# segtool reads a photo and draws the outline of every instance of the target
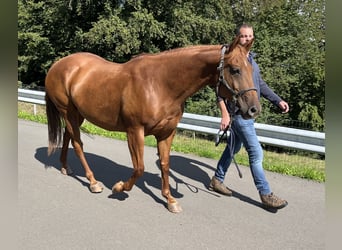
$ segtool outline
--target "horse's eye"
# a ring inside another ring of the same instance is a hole
[[[230,74],[233,75],[240,74],[240,70],[237,68],[230,67]]]

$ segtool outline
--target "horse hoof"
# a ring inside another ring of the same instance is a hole
[[[90,189],[92,193],[100,193],[104,190],[103,189],[102,185],[98,182],[94,183],[96,184],[90,185]]]
[[[64,175],[72,175],[73,173],[72,169],[70,167],[64,168],[62,166],[61,171],[61,173]]]
[[[168,210],[173,213],[178,213],[182,212],[182,209],[178,202],[174,202],[172,203],[168,203]]]
[[[112,192],[113,194],[118,193],[123,191],[123,187],[124,183],[123,181],[120,181],[116,183],[112,188]]]

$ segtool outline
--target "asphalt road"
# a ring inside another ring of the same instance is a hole
[[[170,181],[172,194],[176,197],[182,206],[183,212],[179,214],[171,214],[166,208],[166,203],[160,192],[160,173],[157,163],[156,148],[145,147],[145,172],[130,192],[112,196],[111,191],[112,185],[121,180],[126,180],[132,172],[132,165],[126,142],[95,136],[82,135],[85,153],[97,179],[103,183],[104,191],[99,194],[90,193],[88,183],[83,170],[71,147],[69,151],[69,165],[74,169],[74,176],[60,175],[59,152],[47,158],[47,126],[29,121],[18,120],[18,159],[19,249],[31,250],[62,249],[92,249],[96,250],[121,249],[159,249],[214,249],[324,249],[326,225],[325,218],[325,185],[297,178],[265,172],[274,193],[286,199],[290,204],[283,209],[276,211],[265,210],[261,205],[258,194],[252,181],[249,168],[241,166],[243,178],[239,178],[234,166],[231,167],[225,182],[234,192],[233,197],[222,196],[208,190],[207,186],[216,166],[216,161],[191,155],[171,152],[171,164]]]

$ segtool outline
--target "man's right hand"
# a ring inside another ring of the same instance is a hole
[[[229,126],[230,122],[230,117],[229,115],[227,116],[223,116],[221,120],[220,129],[223,131]]]
[[[224,101],[220,101],[218,104],[219,108],[221,112],[222,117],[221,120],[220,128],[223,132],[227,127],[228,125],[229,127],[230,121],[230,116],[227,109],[225,104]]]

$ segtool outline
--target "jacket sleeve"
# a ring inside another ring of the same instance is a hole
[[[263,97],[272,103],[273,105],[278,106],[279,102],[282,100],[266,83],[262,78],[261,75],[259,67],[255,61],[253,59],[253,63],[252,64],[254,68],[255,73],[254,78],[255,76],[254,80],[258,83],[260,92],[260,96]]]
[[[262,97],[263,97],[272,103],[273,105],[278,106],[279,103],[282,99],[266,84],[261,77],[259,73],[260,93]]]

